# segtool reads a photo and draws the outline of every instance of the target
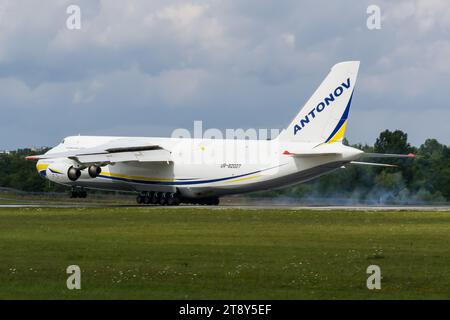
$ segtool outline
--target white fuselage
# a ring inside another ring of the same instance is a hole
[[[117,190],[139,192],[148,191],[179,192],[183,197],[190,198],[216,197],[224,195],[271,189],[303,182],[332,171],[359,157],[362,151],[343,145],[339,142],[318,146],[314,143],[294,142],[282,142],[278,139],[270,140],[234,140],[159,138],[136,138],[151,144],[159,145],[166,150],[170,151],[172,160],[164,162],[139,161],[113,163],[103,166],[100,176],[93,178],[83,174],[77,181],[70,181],[62,168],[75,163],[66,157],[48,160],[41,160],[36,164],[40,174],[50,180],[65,185],[108,190]],[[98,137],[77,136],[66,138],[62,143],[50,150],[48,154],[93,147],[118,139],[118,137]],[[285,151],[300,153],[319,149],[331,154],[303,157],[293,156]]]

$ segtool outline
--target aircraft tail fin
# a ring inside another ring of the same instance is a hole
[[[343,141],[351,102],[354,88],[359,67],[359,61],[348,61],[339,63],[333,66],[327,76],[288,127],[280,133],[278,139],[285,141],[300,142],[331,143]]]

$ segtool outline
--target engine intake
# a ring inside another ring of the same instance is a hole
[[[91,178],[95,178],[99,176],[101,172],[102,172],[101,167],[94,165],[90,165],[88,169],[88,173]]]
[[[76,181],[81,175],[81,170],[72,166],[68,169],[67,174],[68,178],[72,181]]]

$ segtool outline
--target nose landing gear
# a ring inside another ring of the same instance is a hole
[[[87,196],[87,192],[82,188],[72,188],[70,197],[73,198],[86,198]]]

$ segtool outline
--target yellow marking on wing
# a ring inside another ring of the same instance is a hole
[[[342,126],[334,136],[327,142],[330,143],[336,142],[338,141],[342,141],[342,140],[344,137],[345,132],[347,123],[347,119]]]
[[[103,175],[113,177],[128,179],[135,180],[154,181],[159,181],[172,182],[176,181],[175,179],[165,178],[146,177],[142,176],[133,176],[122,174],[108,172],[104,172],[102,171],[101,175]]]
[[[260,175],[254,175],[256,176],[245,177],[237,179],[226,181],[223,183],[232,183],[244,181],[254,179],[260,177]]]

